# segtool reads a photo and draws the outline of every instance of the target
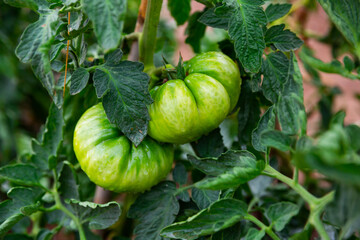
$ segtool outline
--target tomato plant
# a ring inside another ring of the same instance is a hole
[[[284,0],[61,0],[3,0],[0,6],[0,239],[147,239],[151,240],[172,239],[226,240],[283,239],[360,239],[360,156],[360,129],[354,108],[339,109],[339,97],[346,96],[350,106],[360,100],[355,95],[360,73],[360,0],[295,0],[290,3]],[[321,50],[326,45],[331,56],[325,62]],[[318,22],[324,25],[314,31],[309,30]],[[321,29],[328,29],[322,36]]]

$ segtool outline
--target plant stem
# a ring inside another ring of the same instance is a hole
[[[133,32],[131,33],[126,35],[125,38],[127,41],[133,41],[138,40],[141,36],[142,34],[139,32]]]
[[[255,217],[249,214],[245,215],[244,219],[248,220],[254,223],[255,224],[267,233],[272,239],[276,240],[280,240],[280,239],[272,230],[272,229],[264,224]]]
[[[326,205],[333,200],[334,196],[334,190],[321,198],[317,198],[310,193],[303,187],[294,179],[289,178],[276,170],[269,165],[266,165],[263,174],[269,176],[273,177],[283,182],[289,186],[301,196],[308,204],[310,208],[310,215],[308,221],[312,226],[314,226],[320,236],[324,240],[328,240],[330,239],[321,221],[320,217]]]
[[[127,218],[127,214],[131,206],[136,200],[139,195],[138,193],[126,193],[126,195],[124,201],[122,205],[122,211],[120,216],[118,220],[111,228],[114,228],[117,233],[119,234],[123,234],[123,231],[125,223]]]
[[[153,60],[154,53],[156,44],[157,31],[157,27],[159,23],[160,17],[160,13],[162,5],[163,0],[148,0],[147,5],[146,14],[143,31],[142,35],[140,39],[139,52],[139,57],[140,61],[144,63],[145,68],[145,72],[150,69],[154,67]]]
[[[317,200],[318,199],[311,194],[304,188],[299,184],[292,179],[282,174],[273,168],[269,165],[266,165],[265,169],[263,170],[268,174],[266,175],[271,176],[287,184],[288,185],[300,195],[305,201],[309,203],[309,205],[316,202]]]
[[[78,228],[80,240],[86,240],[86,238],[85,233],[81,224],[78,218],[63,205],[61,201],[60,196],[57,190],[58,182],[55,170],[53,171],[54,177],[54,181],[55,179],[54,186],[53,194],[55,201],[55,205],[58,207],[56,208],[62,211],[72,219],[77,227]]]
[[[298,183],[298,177],[299,171],[297,167],[295,167],[294,170],[293,180],[294,180],[297,185]]]

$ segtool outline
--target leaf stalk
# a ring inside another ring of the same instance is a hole
[[[79,219],[63,205],[61,201],[60,196],[57,189],[58,183],[58,182],[55,170],[53,171],[54,175],[54,179],[55,181],[54,185],[54,189],[52,193],[54,197],[55,201],[55,205],[57,208],[57,209],[62,211],[72,219],[77,227],[78,228],[80,240],[86,240],[85,232],[84,231],[81,223]]]
[[[255,217],[249,214],[248,214],[246,215],[245,215],[244,219],[248,220],[252,222],[267,233],[273,240],[280,240],[280,239],[272,230],[272,228],[267,226],[260,221]]]

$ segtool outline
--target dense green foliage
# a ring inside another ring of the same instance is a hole
[[[345,112],[333,112],[334,97],[340,93],[338,88],[330,88],[322,83],[320,72],[338,74],[352,80],[360,80],[360,0],[301,0],[292,5],[283,1],[247,0],[196,0],[203,10],[192,13],[190,0],[169,0],[162,6],[162,0],[148,0],[145,20],[138,17],[143,32],[134,32],[138,16],[140,1],[112,0],[5,0],[0,2],[0,211],[0,239],[74,239],[152,239],[247,240],[260,239],[359,239],[360,223],[360,128],[355,124],[344,125]],[[142,157],[147,150],[160,152],[168,145],[151,140],[148,135],[152,117],[149,111],[158,99],[151,91],[164,86],[175,79],[185,86],[182,81],[193,74],[190,66],[180,58],[178,63],[172,62],[177,42],[174,34],[175,26],[187,24],[185,41],[196,53],[213,51],[225,53],[242,78],[241,86],[229,88],[235,92],[228,100],[227,117],[211,126],[212,132],[204,131],[184,141],[197,140],[183,145],[175,145],[173,171],[168,175],[172,159],[172,150],[163,153],[163,158],[168,160],[165,167],[143,165],[160,158]],[[111,158],[108,147],[87,156],[103,140],[90,125],[80,122],[85,134],[74,142],[87,150],[75,154],[73,142],[75,127],[84,112],[100,102],[103,106],[102,121],[106,123],[106,130],[121,138],[136,161],[136,167],[126,173],[144,177],[127,177],[127,188],[113,186],[126,183],[115,178],[115,184],[95,168],[87,175],[82,159],[95,159],[102,169],[101,160],[115,162],[126,155],[117,150]],[[305,40],[314,37],[301,29],[290,29],[287,20],[298,8],[301,3],[304,12],[322,7],[333,24],[328,36],[318,40],[331,46],[334,60],[328,63],[314,57]],[[316,134],[308,136],[307,119],[309,114],[305,111],[302,75],[298,63],[300,59],[320,96],[317,106],[321,116],[321,126]],[[135,195],[110,192],[102,204],[93,202],[101,192],[91,180],[115,191],[131,190],[142,191],[155,184],[151,189]],[[174,22],[160,18],[161,7],[168,7]],[[69,55],[65,84],[66,52],[69,40]],[[103,177],[105,186],[95,179]],[[93,141],[91,146],[85,146],[88,140]],[[143,146],[150,142],[148,149]]]

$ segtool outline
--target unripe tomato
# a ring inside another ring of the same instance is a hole
[[[101,102],[86,111],[79,120],[75,128],[73,144],[75,153],[82,169],[95,184],[107,189],[118,192],[140,192],[148,189],[152,186],[156,184],[168,174],[171,169],[174,155],[172,146],[168,144],[160,144],[147,136],[137,148],[113,125],[109,122]]]
[[[236,64],[228,57],[222,53],[218,52],[208,52],[196,56],[190,60],[185,65],[186,74],[188,74],[184,80],[170,80],[163,84],[152,89],[150,93],[155,102],[149,106],[149,112],[151,119],[148,132],[151,137],[161,142],[165,142],[181,144],[193,141],[197,139],[202,135],[211,131],[217,127],[234,108],[239,98],[241,82],[240,73]]]

